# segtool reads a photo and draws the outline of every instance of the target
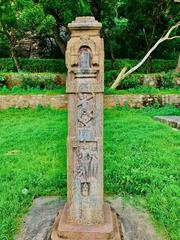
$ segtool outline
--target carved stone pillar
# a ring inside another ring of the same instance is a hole
[[[67,188],[68,192],[66,204],[56,223],[55,230],[52,235],[52,239],[93,240],[98,239],[105,240],[107,239],[120,240],[119,233],[116,217],[112,212],[109,205],[104,203],[103,196],[104,189],[103,186],[103,103],[104,81],[104,49],[103,40],[100,36],[101,23],[95,21],[94,17],[77,17],[76,20],[68,25],[71,34],[71,38],[68,43],[66,53],[66,63],[68,71],[66,86],[66,90],[68,94],[68,128],[67,151]]]

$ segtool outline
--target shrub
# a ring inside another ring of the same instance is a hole
[[[130,88],[134,88],[140,86],[141,84],[140,80],[142,75],[138,74],[133,74],[129,76],[122,80],[122,82],[120,84],[119,88],[124,89]]]
[[[112,71],[106,71],[104,74],[104,80],[105,86],[110,87],[115,80],[118,75],[119,71],[115,70],[110,70]]]
[[[133,74],[127,77],[123,80],[122,81],[118,87],[117,89],[121,88],[122,89],[133,88],[138,86],[141,85],[140,81],[142,74]],[[110,70],[112,71],[105,72],[104,81],[105,79],[105,85],[106,87],[110,87],[113,83],[118,75],[119,71],[117,70]]]
[[[0,75],[4,80],[4,85],[9,88],[11,89],[12,88],[15,86],[21,86],[22,89],[33,88],[37,88],[42,89],[46,88],[48,90],[56,89],[57,87],[66,85],[65,84],[66,78],[66,74],[62,74],[58,73],[59,74],[53,73],[25,73],[19,72],[21,73],[3,73]]]
[[[58,86],[54,83],[53,79],[54,80],[52,76],[47,76],[49,75],[45,76],[46,75],[40,76],[41,75],[30,76],[26,74],[27,75],[22,75],[21,86],[21,88],[26,90],[30,88],[42,89],[53,90],[51,89],[56,89],[57,87]]]
[[[5,77],[4,76],[0,76],[0,87],[3,87],[5,83]]]
[[[159,72],[163,72],[163,71],[167,72],[167,71],[175,69],[177,63],[176,60],[169,60],[157,59],[153,59],[151,63],[152,65],[152,73]],[[126,66],[129,69],[136,65],[139,61],[139,60],[121,59],[116,59],[114,64],[115,70],[119,70]],[[105,71],[113,70],[112,69],[112,64],[111,60],[105,60]],[[139,73],[146,73],[147,69],[147,66],[145,62],[136,72]]]
[[[174,83],[173,85],[173,81],[174,75],[172,71],[170,71],[166,73],[163,73],[163,83],[162,84],[164,88],[169,88],[173,87]]]
[[[66,72],[66,68],[64,59],[43,59],[25,58],[19,58],[20,64],[23,71],[32,72]],[[1,58],[0,61],[0,71],[3,71],[12,72],[16,71],[16,68],[12,59],[10,58]]]

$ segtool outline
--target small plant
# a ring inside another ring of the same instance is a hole
[[[3,87],[5,83],[5,77],[4,76],[0,76],[0,87]]]
[[[164,88],[169,88],[173,87],[174,83],[173,85],[173,77],[174,75],[172,71],[170,71],[168,72],[163,74],[163,83],[162,83]]]
[[[131,75],[126,78],[121,82],[119,87],[122,89],[125,89],[139,87],[141,85],[140,80],[141,75],[137,74],[133,74],[135,75]]]
[[[36,108],[39,112],[40,111],[44,109],[43,105],[40,103],[39,102]]]
[[[29,76],[23,75],[25,76],[22,76],[21,88],[27,90],[29,88],[36,88],[40,86],[40,85],[39,81],[35,81]]]

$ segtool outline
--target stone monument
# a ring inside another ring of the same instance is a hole
[[[66,84],[66,90],[68,94],[68,128],[67,151],[67,202],[63,210],[59,212],[54,225],[51,236],[52,240],[66,239],[71,240],[120,240],[119,226],[116,214],[112,210],[109,204],[104,203],[103,194],[103,103],[104,81],[104,51],[103,40],[100,36],[101,23],[97,22],[93,17],[77,17],[76,20],[69,24],[68,27],[71,33],[71,37],[68,43],[66,53],[66,62],[68,73]]]

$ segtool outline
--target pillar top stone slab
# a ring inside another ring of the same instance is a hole
[[[102,24],[100,22],[96,21],[94,17],[92,16],[85,16],[81,17],[76,17],[75,21],[72,21],[72,23],[70,23],[69,22],[68,27],[71,32],[74,30],[98,30],[98,31],[102,28]]]

